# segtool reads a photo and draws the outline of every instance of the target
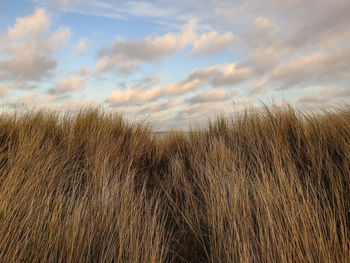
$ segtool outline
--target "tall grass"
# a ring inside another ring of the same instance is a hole
[[[0,118],[0,262],[350,262],[350,107],[345,107],[317,114],[303,113],[289,106],[249,109],[231,119],[220,118],[208,123],[207,128],[192,129],[187,135],[174,131],[158,139],[150,127],[141,123],[129,123],[119,115],[108,114],[100,109],[84,109],[74,114],[61,115],[44,111],[33,111],[23,114],[3,114]]]

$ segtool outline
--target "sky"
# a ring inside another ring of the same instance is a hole
[[[205,121],[218,115],[229,115],[242,108],[266,104],[281,104],[288,103],[305,110],[322,110],[350,102],[350,1],[346,0],[182,0],[128,1],[104,0],[5,0],[0,2],[0,97],[3,111],[19,111],[42,107],[65,112],[72,112],[90,105],[98,105],[109,111],[121,112],[130,120],[145,120],[158,130],[185,129],[191,125]]]

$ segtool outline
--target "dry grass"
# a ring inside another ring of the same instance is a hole
[[[121,116],[108,114],[99,109],[85,109],[75,114],[63,115],[42,111],[23,114],[1,115],[0,120],[0,262],[237,262],[350,262],[350,107],[317,114],[305,114],[287,106],[248,110],[231,120],[220,118],[208,124],[207,129],[194,129],[187,135],[173,132],[158,140],[150,128],[141,123],[132,124],[125,122]]]

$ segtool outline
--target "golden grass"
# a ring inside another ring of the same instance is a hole
[[[172,132],[158,139],[151,128],[141,123],[127,123],[121,116],[110,114],[98,109],[86,109],[74,114],[60,115],[52,112],[34,111],[23,114],[0,115],[0,262],[237,262],[350,262],[350,107],[345,107],[317,114],[303,113],[289,106],[247,110],[231,119],[219,118],[201,129],[192,129],[188,135]]]

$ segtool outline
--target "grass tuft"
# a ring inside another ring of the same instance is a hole
[[[126,122],[121,115],[107,113],[100,109],[88,108],[65,115],[43,110],[24,113],[4,114],[0,116],[0,262],[214,262],[350,262],[350,110],[348,106],[319,113],[307,113],[299,111],[290,106],[266,107],[259,109],[248,109],[237,114],[231,119],[219,117],[204,128],[194,128],[187,134],[173,131],[160,138],[153,133],[152,128],[143,123]]]

